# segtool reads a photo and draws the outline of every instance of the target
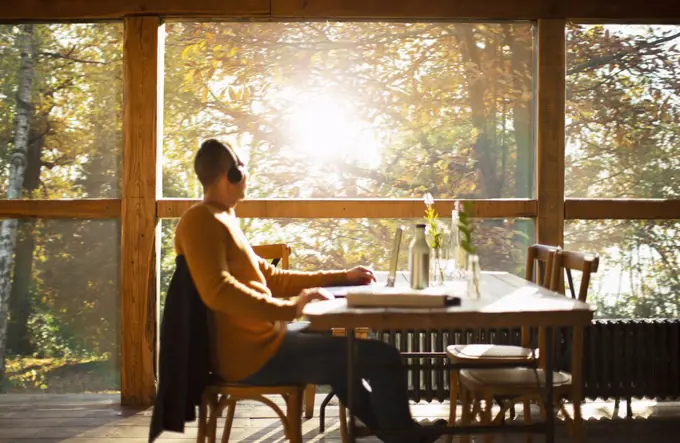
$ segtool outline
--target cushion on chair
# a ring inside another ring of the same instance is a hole
[[[465,369],[460,371],[460,382],[469,389],[473,391],[483,388],[490,388],[493,386],[498,386],[504,388],[514,388],[523,389],[537,387],[537,375],[540,382],[541,386],[545,386],[545,371],[542,369],[535,370],[530,368],[499,368],[497,369]],[[570,374],[565,372],[553,372],[553,386],[557,387],[562,386],[568,386],[571,382],[572,378]]]
[[[473,360],[477,363],[482,363],[486,362],[491,363],[501,360],[505,362],[511,360],[519,360],[523,361],[532,359],[532,349],[517,346],[501,345],[479,344],[472,344],[470,345],[452,345],[447,347],[446,351],[449,358],[453,363]],[[538,356],[537,350],[535,355]]]

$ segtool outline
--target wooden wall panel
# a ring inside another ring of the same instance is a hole
[[[121,19],[126,16],[139,15],[186,16],[199,17],[257,17],[268,16],[270,12],[270,0],[34,0],[4,1],[0,2],[0,20],[57,20],[80,19]]]
[[[342,199],[282,199],[280,200],[247,200],[238,205],[236,213],[240,217],[269,218],[423,218],[425,207],[423,200],[418,199],[404,200],[382,199],[378,200]],[[536,217],[538,203],[534,200],[508,199],[506,200],[473,200],[473,216],[484,218]],[[199,200],[165,199],[158,201],[157,212],[160,218],[178,218],[192,205]],[[437,200],[434,205],[441,217],[449,217],[453,208],[454,200]]]
[[[564,207],[564,167],[565,145],[565,65],[566,59],[565,20],[538,20],[538,70],[537,119],[537,195],[538,199],[537,234],[537,241],[544,244],[563,245]]]
[[[159,17],[135,17],[125,19],[124,66],[124,123],[123,186],[121,223],[122,227],[121,300],[121,348],[122,353],[121,382],[121,402],[126,405],[151,405],[155,397],[154,357],[156,344],[154,333],[156,323],[155,294],[150,292],[149,279],[155,277],[156,250],[154,237],[156,229],[157,111],[158,42],[160,21]]]

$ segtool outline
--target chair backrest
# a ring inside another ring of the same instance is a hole
[[[560,248],[555,255],[551,280],[551,287],[554,291],[563,292],[562,278],[566,274],[569,291],[569,295],[574,299],[578,299],[579,301],[586,302],[592,273],[597,273],[599,266],[599,258],[597,255],[565,250]],[[577,296],[571,270],[580,271],[582,276]]]
[[[543,287],[548,288],[552,287],[553,264],[558,247],[554,246],[539,244],[534,244],[527,249],[527,261],[525,275],[525,279],[533,282]]]
[[[280,263],[282,269],[289,269],[289,257],[292,249],[286,244],[266,244],[253,246],[252,248],[256,255],[266,260],[271,260],[273,266],[277,266]]]

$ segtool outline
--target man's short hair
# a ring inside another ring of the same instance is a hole
[[[222,175],[226,175],[231,168],[238,164],[238,160],[231,146],[227,143],[223,143],[214,139],[208,139],[202,143],[194,159],[194,169],[197,176],[204,188],[214,184]]]

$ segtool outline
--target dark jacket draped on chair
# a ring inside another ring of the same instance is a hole
[[[184,256],[180,255],[176,257],[176,266],[165,301],[160,334],[160,347],[158,375],[159,379],[157,394],[150,427],[149,442],[153,441],[164,431],[184,432],[185,422],[193,422],[196,418],[196,407],[200,405],[202,393],[210,374],[208,311],[197,291],[192,279]]]

